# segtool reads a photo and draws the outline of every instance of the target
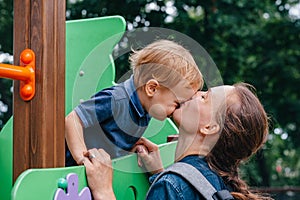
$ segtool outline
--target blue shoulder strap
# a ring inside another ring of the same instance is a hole
[[[159,174],[153,182],[149,189],[150,192],[150,190],[156,181],[157,182],[164,174],[171,173],[169,172],[174,173],[181,176],[182,177],[187,181],[194,186],[203,197],[208,200],[230,200],[234,199],[228,190],[222,190],[217,192],[216,190],[210,183],[203,175],[201,172],[191,165],[186,163],[181,162],[177,162]]]

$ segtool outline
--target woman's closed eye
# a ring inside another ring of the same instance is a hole
[[[201,98],[206,99],[208,98],[209,94],[210,92],[211,94],[211,89],[207,90],[209,91],[204,92],[201,94]]]
[[[208,95],[208,92],[202,92],[198,95],[198,99],[199,97],[202,101],[203,100],[207,99]]]

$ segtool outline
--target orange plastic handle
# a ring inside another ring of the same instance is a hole
[[[20,94],[21,98],[25,101],[29,101],[30,100],[34,97],[35,93],[35,55],[33,51],[29,49],[24,49],[26,50],[23,50],[20,56],[20,65],[22,66],[17,66],[6,64],[0,64],[0,77],[12,79],[16,80],[20,80]]]

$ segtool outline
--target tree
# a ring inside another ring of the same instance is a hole
[[[201,44],[211,56],[221,72],[224,83],[229,84],[240,81],[248,82],[257,88],[257,93],[271,119],[270,137],[265,148],[242,169],[244,173],[253,175],[247,177],[252,186],[300,185],[300,162],[297,156],[300,152],[300,104],[298,87],[300,80],[299,64],[300,52],[300,16],[291,16],[291,10],[299,4],[298,0],[265,1],[255,0],[251,1],[245,0],[210,0],[206,1],[184,0],[160,0],[152,1],[132,0],[120,1],[68,0],[67,5],[67,20],[114,15],[121,15],[126,19],[128,30],[143,27],[162,27],[178,31],[189,36]],[[129,70],[127,54],[116,60],[117,79]],[[0,23],[0,43],[4,52],[11,52],[10,47],[4,45],[2,32],[4,25],[11,23],[6,17],[4,21]],[[0,4],[7,2],[4,6],[8,5],[9,0],[2,0]],[[1,96],[4,97],[1,83]]]
[[[283,177],[289,177],[289,184],[299,185],[299,173],[293,176],[275,171],[279,163],[284,163],[283,170],[299,171],[299,163],[295,163],[296,158],[291,156],[295,154],[286,152],[299,152],[299,113],[300,105],[298,87],[300,79],[298,66],[300,45],[299,39],[300,27],[299,16],[292,18],[289,11],[298,1],[252,1],[242,0],[238,1],[228,0],[215,0],[199,2],[194,0],[178,1],[148,1],[130,0],[125,7],[120,1],[82,1],[68,5],[69,19],[82,18],[120,14],[127,20],[128,29],[146,26],[163,27],[176,30],[189,36],[199,42],[211,55],[221,72],[225,83],[230,84],[240,81],[248,82],[257,88],[257,93],[269,114],[272,121],[270,130],[271,134],[267,147],[246,166],[243,171],[251,172],[255,178],[249,179],[252,185],[272,185],[274,179],[279,186],[287,183]],[[127,58],[120,58],[117,62],[117,72],[128,70]],[[283,130],[275,135],[276,130]],[[276,149],[276,155],[272,149]],[[265,159],[266,155],[270,159]]]
[[[0,19],[0,52],[2,51],[12,54],[13,47],[12,43],[13,39],[13,1],[11,0],[3,0],[1,1],[0,2],[0,14],[1,12]]]
[[[0,1],[0,35],[0,62],[6,63],[10,63],[10,60],[6,59],[10,55],[8,54],[12,54],[13,44],[12,46],[13,39],[12,41],[13,35],[13,1],[9,0],[4,0]],[[12,114],[12,94],[11,89],[12,85],[12,81],[0,78],[0,131],[1,129]],[[6,52],[5,54],[2,52]]]

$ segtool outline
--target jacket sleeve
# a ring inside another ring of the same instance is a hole
[[[146,198],[148,200],[164,200],[169,199],[176,200],[180,200],[184,199],[184,198],[179,189],[175,187],[173,183],[169,179],[165,179],[163,176],[160,180],[155,183],[154,184],[148,192],[148,194]]]

